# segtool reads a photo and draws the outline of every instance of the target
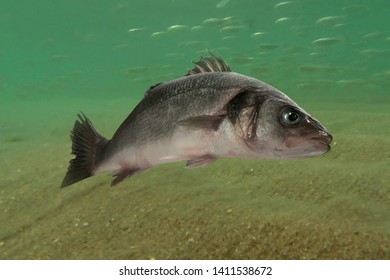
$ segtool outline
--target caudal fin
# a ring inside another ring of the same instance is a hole
[[[70,160],[68,170],[62,182],[61,187],[65,187],[73,184],[89,177],[93,175],[93,171],[95,168],[95,159],[97,154],[101,148],[108,141],[96,131],[91,122],[83,113],[80,113],[75,123],[70,135],[72,142],[72,153],[76,157]]]

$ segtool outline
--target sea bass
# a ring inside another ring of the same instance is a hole
[[[186,167],[193,168],[207,165],[220,158],[261,158],[294,159],[321,155],[329,151],[332,137],[323,126],[281,91],[257,79],[233,72],[225,61],[219,56],[210,53],[210,57],[202,58],[184,77],[158,84],[147,90],[144,97],[117,130],[110,141],[97,132],[89,119],[81,112],[78,117],[71,132],[72,152],[75,157],[71,161],[61,187],[65,187],[97,174],[112,170],[115,178],[110,185],[114,185],[131,176],[155,165],[172,162],[186,161]]]

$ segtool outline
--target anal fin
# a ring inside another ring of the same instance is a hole
[[[217,158],[213,156],[209,155],[205,155],[205,156],[198,158],[190,160],[188,160],[186,164],[186,168],[196,168],[205,166],[210,164],[217,160]]]

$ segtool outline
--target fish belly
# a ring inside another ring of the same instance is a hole
[[[101,173],[107,171],[115,171],[125,169],[133,169],[142,170],[161,164],[201,158],[205,155],[208,155],[213,153],[212,145],[214,137],[213,133],[206,132],[198,130],[193,131],[189,131],[185,129],[178,129],[171,137],[163,139],[159,141],[146,143],[138,147],[134,146],[126,147],[116,153],[107,160],[99,165],[96,169],[94,173],[95,174]]]

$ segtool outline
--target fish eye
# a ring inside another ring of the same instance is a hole
[[[295,109],[291,107],[288,107],[281,111],[281,120],[282,124],[287,125],[287,126],[294,125],[300,122],[302,118],[301,113]]]

